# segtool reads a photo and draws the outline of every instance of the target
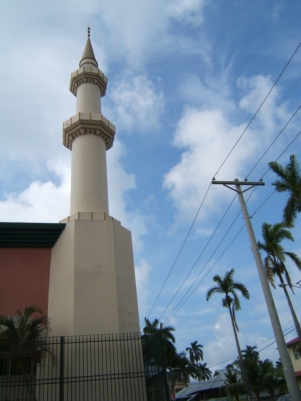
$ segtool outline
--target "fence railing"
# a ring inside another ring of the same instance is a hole
[[[41,337],[32,347],[13,349],[0,353],[0,401],[120,401],[170,401],[161,337],[155,337],[143,346],[140,333],[98,335],[63,337]]]

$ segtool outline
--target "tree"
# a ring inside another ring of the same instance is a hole
[[[257,347],[255,346],[248,346],[248,344],[244,350],[242,350],[242,353],[244,360],[249,359],[257,361],[259,360],[259,352],[257,351],[256,350]]]
[[[184,381],[186,385],[190,380],[190,378],[201,380],[205,380],[211,377],[211,372],[209,368],[207,368],[206,363],[202,364],[201,363],[197,364],[196,362],[203,358],[203,346],[196,341],[191,343],[191,347],[187,347],[186,350],[189,354],[189,358],[187,357],[185,352],[177,352],[174,344],[175,342],[175,337],[173,333],[176,330],[171,326],[165,326],[156,319],[151,322],[149,319],[145,318],[145,325],[143,332],[142,340],[145,347],[149,341],[150,341],[158,335],[160,335],[163,343],[165,358],[165,363],[168,374],[171,390],[174,395],[175,385],[177,381]]]
[[[226,393],[228,397],[232,400],[233,399],[237,401],[241,401],[240,400],[239,396],[243,394],[244,394],[244,384],[242,383],[237,371],[236,371],[233,367],[229,366],[227,368],[226,379],[223,386],[220,389],[221,394]]]
[[[211,370],[207,367],[207,363],[199,363],[196,365],[197,369],[197,376],[198,380],[204,381],[209,379],[210,377],[211,379],[212,374]]]
[[[250,390],[242,356],[241,350],[239,342],[237,332],[239,331],[235,316],[235,311],[241,309],[240,302],[237,293],[238,290],[244,298],[249,299],[250,297],[249,293],[247,289],[243,284],[239,282],[235,282],[233,278],[234,273],[234,268],[225,273],[224,277],[217,275],[213,276],[213,281],[217,284],[208,290],[206,296],[207,302],[213,294],[222,294],[225,296],[222,300],[222,306],[228,308],[229,313],[236,343],[238,354],[240,367],[242,376],[249,398],[252,400],[252,395]]]
[[[7,361],[10,368],[10,374],[17,374],[22,376],[29,395],[32,399],[36,399],[33,382],[28,379],[28,376],[32,371],[33,364],[39,363],[42,355],[45,351],[51,354],[50,351],[39,343],[38,339],[43,332],[47,334],[50,329],[48,317],[44,316],[42,310],[37,306],[33,305],[25,308],[24,313],[17,311],[15,316],[10,316],[0,315],[0,354],[4,356]],[[42,316],[34,317],[33,314],[38,314]]]
[[[198,362],[199,360],[203,360],[203,349],[202,351],[203,345],[199,344],[198,343],[197,345],[198,341],[195,341],[191,343],[191,346],[186,348],[186,350],[189,354],[191,364],[192,363]]]
[[[195,373],[195,369],[186,356],[184,351],[179,353],[175,352],[173,356],[170,360],[167,366],[169,373],[169,377],[171,390],[173,395],[175,394],[175,385],[177,381],[184,380],[186,385],[190,380],[190,376],[196,377]]]
[[[284,167],[280,164],[276,162],[270,162],[269,167],[278,175],[279,179],[272,184],[275,185],[277,192],[289,192],[289,197],[286,205],[283,212],[283,217],[284,221],[287,226],[292,226],[293,222],[297,215],[297,213],[301,211],[301,173],[299,164],[297,161],[296,156],[292,154],[290,157],[290,162]]]
[[[19,309],[14,317],[10,316],[0,315],[0,351],[14,351],[28,349],[32,348],[35,349],[37,345],[37,340],[43,332],[47,333],[50,329],[49,321],[47,316],[44,316],[42,311],[37,305],[31,305],[33,306],[26,307],[23,314]],[[38,317],[33,317],[34,313],[42,315]]]
[[[272,366],[263,377],[263,386],[270,396],[271,400],[272,401],[274,401],[276,397],[287,392],[287,388],[283,370],[281,364],[279,367],[279,363],[276,362],[276,367]]]
[[[173,357],[176,352],[176,349],[174,345],[175,341],[175,336],[174,338],[173,332],[175,331],[174,327],[170,326],[164,326],[163,323],[156,319],[152,322],[149,319],[145,318],[145,326],[143,332],[142,340],[144,343],[150,340],[150,339],[158,334],[160,334],[163,344],[165,355],[167,365]]]
[[[295,312],[289,295],[286,287],[286,283],[293,292],[293,288],[290,276],[285,264],[286,256],[288,256],[298,268],[301,271],[301,259],[294,253],[290,252],[286,252],[281,244],[282,241],[286,239],[292,241],[294,241],[292,234],[284,225],[283,223],[279,223],[272,225],[265,222],[262,226],[262,232],[263,242],[258,241],[258,248],[266,252],[266,256],[264,259],[264,265],[267,277],[275,289],[274,276],[278,277],[286,297],[294,323],[300,343],[299,347],[301,348],[301,331],[299,322]],[[283,276],[286,278],[284,282]]]
[[[272,370],[273,366],[272,362],[268,359],[264,361],[251,359],[247,359],[245,362],[245,365],[247,373],[250,386],[255,395],[258,400],[260,399],[260,392],[264,390],[264,383],[263,383],[265,375],[270,371]]]

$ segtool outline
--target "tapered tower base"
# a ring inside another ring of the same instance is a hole
[[[51,318],[52,335],[70,335],[91,334],[128,333],[139,332],[138,310],[131,235],[130,231],[121,226],[120,222],[103,213],[90,213],[78,213],[65,219],[66,227],[52,251],[51,261],[48,311]]]

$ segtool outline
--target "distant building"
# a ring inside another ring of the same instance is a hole
[[[293,367],[296,379],[297,379],[298,386],[301,391],[301,357],[299,351],[298,353],[299,338],[297,337],[290,341],[286,344],[288,349],[289,355],[292,362]]]
[[[228,398],[220,395],[220,389],[224,384],[226,377],[227,369],[222,370],[218,370],[215,375],[208,380],[199,382],[192,382],[185,388],[177,393],[176,394],[176,400],[179,401],[189,401],[195,401],[213,399],[217,398],[222,401]]]

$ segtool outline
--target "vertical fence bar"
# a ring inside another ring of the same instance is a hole
[[[64,336],[61,336],[60,339],[60,373],[59,390],[59,401],[64,401]]]

